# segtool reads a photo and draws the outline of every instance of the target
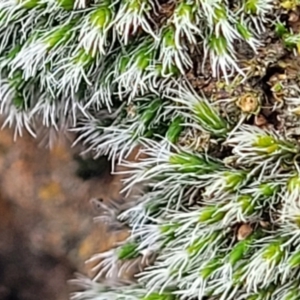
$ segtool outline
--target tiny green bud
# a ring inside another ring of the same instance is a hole
[[[226,214],[226,211],[220,211],[220,207],[216,206],[208,206],[204,208],[204,209],[200,214],[198,221],[202,223],[212,224],[218,222],[222,220]]]
[[[223,234],[219,231],[215,231],[208,237],[203,238],[203,237],[196,239],[191,245],[187,247],[187,251],[191,256],[196,255],[201,252],[202,248],[203,250],[204,248],[215,240],[217,239],[218,235]]]
[[[208,102],[203,100],[194,105],[194,113],[198,121],[202,127],[213,134],[222,136],[226,134],[227,130],[227,123],[218,113]]]
[[[181,73],[180,72],[176,65],[174,64],[167,65],[164,71],[162,64],[157,64],[155,65],[155,69],[157,72],[158,76],[162,77],[167,76],[177,76]]]
[[[118,247],[117,253],[118,259],[123,260],[128,259],[132,259],[138,257],[139,255],[138,250],[137,252],[138,244],[133,242],[132,243],[128,243],[124,245],[122,245],[119,249]]]
[[[238,268],[234,269],[233,276],[232,274],[233,284],[234,286],[239,285],[243,283],[243,279],[242,278],[244,274],[245,270],[244,268],[247,264],[247,262],[246,261],[242,261],[239,265]]]
[[[150,8],[150,7],[147,1],[141,0],[124,0],[124,2],[128,4],[128,10],[131,11],[136,11],[138,12],[140,10],[141,6],[144,6],[144,9],[149,10]]]
[[[271,183],[264,183],[260,184],[259,188],[262,195],[263,196],[267,197],[271,197],[277,193],[279,189],[278,186],[270,184]]]
[[[49,46],[49,50],[54,47],[59,43],[61,43],[67,41],[71,36],[71,32],[73,27],[75,23],[75,21],[72,22],[64,26],[58,28],[47,36],[45,40],[45,43]]]
[[[12,49],[11,49],[7,55],[7,58],[10,60],[14,59],[15,57],[20,51],[22,47],[22,46],[18,44],[19,45],[17,45]]]
[[[300,252],[297,252],[293,254],[289,259],[288,264],[289,264],[291,268],[295,268],[300,266]]]
[[[278,92],[282,91],[283,87],[281,83],[280,82],[276,83],[272,88],[272,92],[273,91],[277,93],[280,93]]]
[[[300,176],[297,175],[293,177],[288,180],[287,187],[288,192],[291,193],[300,189]]]
[[[80,65],[87,66],[92,64],[94,60],[93,56],[85,51],[86,50],[83,49],[79,50],[78,54],[73,58],[73,62]]]
[[[16,95],[13,99],[12,102],[15,107],[19,110],[21,110],[25,109],[26,105],[26,102],[24,98],[20,95]]]
[[[277,23],[275,27],[275,30],[276,34],[280,37],[282,37],[289,33],[287,28],[284,26],[285,25],[281,23]]]
[[[173,120],[172,121],[167,131],[166,136],[167,140],[174,144],[176,144],[178,141],[180,135],[183,130],[183,128],[182,124],[184,121],[182,117],[178,116]]]
[[[270,262],[275,262],[277,265],[280,262],[284,255],[284,251],[281,247],[282,241],[278,241],[274,242],[265,247],[265,249],[262,256],[263,259]]]
[[[90,21],[93,26],[95,26],[100,29],[107,27],[112,18],[112,12],[110,8],[106,6],[101,6],[93,12],[90,16]]]
[[[226,185],[225,190],[228,191],[236,191],[244,182],[246,178],[246,174],[243,172],[225,172],[224,175],[226,179]]]
[[[39,0],[19,0],[19,3],[22,4],[22,5],[24,8],[30,10],[28,9],[32,9],[38,6],[39,4]]]
[[[169,224],[160,226],[160,231],[163,236],[164,236],[164,241],[162,245],[162,247],[163,247],[169,243],[169,242],[174,240],[176,236],[176,230],[181,226],[177,223],[173,223]]]
[[[234,247],[231,251],[229,255],[229,261],[232,266],[234,266],[237,262],[243,258],[244,254],[246,251],[246,246],[247,242],[246,241],[242,241],[235,245]]]
[[[174,234],[175,232],[180,226],[178,223],[172,223],[168,224],[165,224],[160,227],[160,229],[161,233],[165,235]]]
[[[213,258],[212,260],[207,263],[205,267],[202,268],[200,272],[200,276],[205,279],[208,279],[217,269],[223,265],[223,261],[219,258]]]
[[[64,9],[68,11],[71,11],[73,9],[75,2],[75,0],[57,0],[60,6]]]
[[[175,42],[175,31],[173,27],[171,26],[169,26],[163,35],[163,40],[164,46],[168,48],[169,47],[174,48],[176,47]]]
[[[119,71],[120,69],[120,73],[126,72],[125,71],[130,61],[130,57],[128,56],[122,56],[120,59],[119,66],[120,64]]]
[[[237,262],[238,262],[246,255],[250,248],[250,245],[253,240],[255,235],[253,234],[249,236],[244,240],[240,241],[234,246],[229,255],[229,261],[232,266],[235,266]]]
[[[143,51],[142,51],[137,55],[136,59],[138,63],[138,68],[143,71],[144,70],[148,67],[151,61],[151,53],[148,49]]]
[[[227,53],[227,42],[226,38],[222,36],[218,36],[212,35],[209,40],[209,42],[208,44],[210,49],[214,51],[216,54],[221,56]]]
[[[188,173],[192,172],[198,174],[205,174],[212,171],[216,170],[221,166],[215,162],[207,160],[206,158],[199,155],[195,155],[190,153],[185,152],[181,152],[181,153],[171,155],[169,160],[170,164],[174,165],[179,172]]]
[[[259,136],[255,142],[254,141],[253,146],[259,148],[262,153],[271,154],[279,150],[279,145],[276,140],[276,139],[270,136],[266,135],[264,136]]]
[[[141,120],[145,126],[148,126],[152,120],[156,117],[156,114],[159,109],[163,104],[161,99],[156,99],[152,101],[147,108],[141,115]]]
[[[237,29],[237,30],[240,34],[246,41],[250,39],[251,37],[252,39],[252,35],[251,33],[246,26],[238,22],[236,25]]]
[[[249,215],[253,214],[255,206],[254,205],[252,196],[248,195],[243,195],[238,198],[238,202],[240,203],[242,211],[244,214]]]
[[[257,10],[258,0],[247,0],[245,4],[245,9],[246,13],[250,14],[254,14],[254,16],[257,12]]]
[[[186,2],[188,1],[183,1],[181,2],[180,2],[175,11],[175,14],[181,17],[182,16],[186,16],[191,20],[193,19],[193,15],[195,10],[195,5],[188,3]]]
[[[214,11],[215,23],[219,22],[219,21],[228,19],[227,13],[226,12],[226,8],[222,5],[218,5],[215,9]]]

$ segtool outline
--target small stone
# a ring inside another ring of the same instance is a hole
[[[295,12],[292,11],[289,15],[289,19],[288,20],[293,23],[298,21],[299,19],[299,15]]]
[[[265,228],[269,227],[270,223],[266,221],[261,221],[259,222],[262,227]]]
[[[278,79],[281,80],[286,80],[287,79],[287,75],[285,74],[278,74]]]
[[[254,124],[259,127],[263,126],[267,124],[267,122],[266,118],[262,115],[261,114],[256,116],[255,116],[254,120]]]
[[[292,110],[292,113],[298,116],[300,115],[300,106],[297,107]]]
[[[253,231],[252,227],[248,224],[244,224],[239,227],[237,237],[238,241],[241,241],[247,238]]]

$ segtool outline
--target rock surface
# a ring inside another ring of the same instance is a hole
[[[121,187],[119,176],[111,177],[108,171],[100,177],[83,180],[76,175],[78,164],[73,158],[77,150],[70,147],[71,143],[62,137],[51,151],[44,148],[39,148],[37,142],[27,134],[15,142],[12,139],[13,135],[10,130],[0,131],[0,300],[34,300],[38,299],[57,300],[68,299],[68,289],[67,280],[73,278],[73,271],[89,274],[89,270],[84,263],[91,255],[111,248],[117,240],[122,240],[128,232],[111,233],[106,231],[104,224],[95,224],[92,217],[97,215],[88,201],[94,197],[101,198],[106,201],[120,197],[119,191]]]

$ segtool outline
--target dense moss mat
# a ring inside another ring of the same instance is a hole
[[[143,186],[143,193],[138,195],[129,209],[121,210],[116,203],[110,207],[101,203],[102,214],[99,218],[108,222],[126,222],[132,231],[128,240],[105,253],[96,255],[91,260],[99,263],[94,269],[99,272],[93,280],[82,277],[75,281],[84,291],[72,294],[72,299],[162,299],[259,299],[290,300],[299,298],[300,231],[299,226],[300,207],[299,202],[300,183],[299,164],[299,73],[300,59],[299,4],[297,0],[213,0],[153,1],[149,0],[97,1],[75,0],[0,0],[0,112],[6,116],[5,125],[15,126],[16,138],[25,129],[52,144],[55,130],[73,130],[78,135],[75,144],[81,143],[98,158],[104,155],[123,166],[122,172],[128,175],[124,181],[124,192],[138,185]],[[142,259],[137,280],[124,281],[121,275]],[[139,146],[139,158],[129,162],[125,158]]]

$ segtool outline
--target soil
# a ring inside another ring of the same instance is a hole
[[[74,271],[92,276],[90,270],[84,263],[91,255],[111,248],[117,241],[122,240],[128,232],[123,231],[116,233],[108,232],[103,224],[93,223],[93,217],[97,215],[90,202],[91,197],[101,198],[105,201],[121,197],[119,192],[121,188],[120,178],[111,176],[107,162],[101,160],[99,166],[103,165],[102,172],[95,172],[95,166],[89,175],[87,170],[82,171],[82,163],[75,159],[78,149],[71,149],[71,142],[61,136],[52,150],[39,147],[37,141],[26,134],[15,142],[12,140],[13,134],[11,130],[2,130],[0,134],[0,300],[63,300],[69,298],[67,280],[74,278]]]

